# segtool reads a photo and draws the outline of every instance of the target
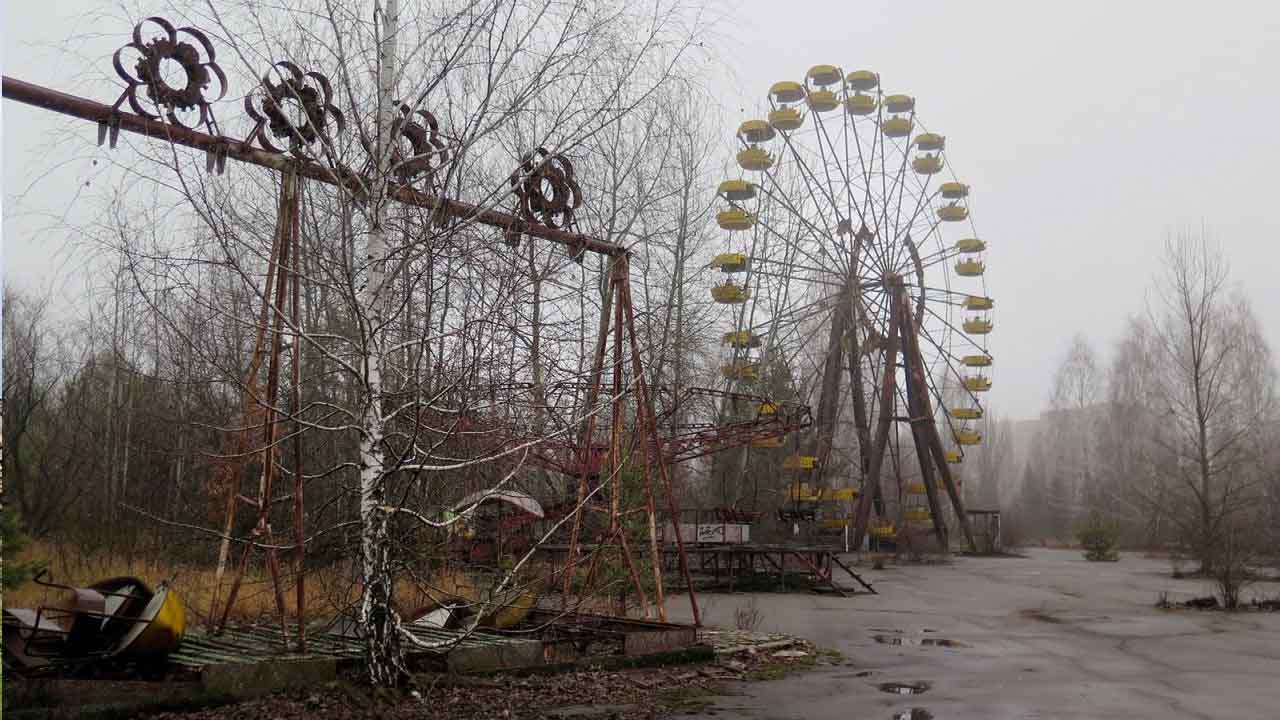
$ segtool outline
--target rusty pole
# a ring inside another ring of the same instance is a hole
[[[301,268],[300,215],[303,193],[303,180],[295,178],[290,220],[292,240],[291,277],[291,302],[290,317],[293,328],[291,343],[291,405],[294,418],[293,426],[294,434],[292,440],[294,485],[293,506],[294,537],[295,541],[296,607],[298,630],[298,652],[305,652],[306,642],[304,491],[302,452],[302,426],[300,414],[302,409],[301,372],[301,337],[300,284]]]

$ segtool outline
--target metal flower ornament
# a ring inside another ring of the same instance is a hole
[[[255,124],[245,143],[257,142],[264,150],[280,153],[289,152],[301,159],[314,159],[316,144],[334,133],[341,133],[345,126],[345,117],[332,102],[332,88],[326,76],[317,72],[304,72],[296,65],[287,61],[279,61],[272,66],[283,79],[277,83],[272,82],[270,72],[263,76],[261,84],[244,98],[245,110]]]
[[[540,223],[552,228],[571,228],[574,221],[574,213],[582,204],[582,192],[575,178],[573,166],[567,158],[541,147],[523,157],[519,167],[510,177],[511,186],[518,199],[520,216],[526,221]]]
[[[420,181],[424,181],[429,185],[434,184],[436,171],[448,162],[448,152],[440,134],[438,121],[433,114],[425,110],[412,111],[409,105],[401,103],[399,107],[400,116],[397,120],[397,127],[393,132],[400,141],[393,150],[392,163],[393,173],[402,185],[411,186]]]
[[[193,27],[176,28],[163,18],[153,16],[145,19],[135,26],[131,42],[117,50],[113,57],[113,64],[117,73],[126,83],[126,88],[113,107],[118,108],[126,99],[134,112],[151,120],[164,116],[171,124],[190,129],[202,126],[217,135],[217,125],[210,108],[212,103],[222,99],[228,89],[226,76],[215,61],[215,53],[212,45],[204,33]],[[216,82],[216,94],[211,94],[211,85]],[[144,39],[148,32],[156,33],[149,39]]]

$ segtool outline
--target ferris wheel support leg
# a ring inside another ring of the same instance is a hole
[[[845,333],[844,313],[838,312],[833,315],[819,397],[819,402],[809,454],[816,458],[813,479],[815,485],[821,487],[830,455],[836,422],[838,418],[841,366],[843,358],[843,337]]]
[[[858,444],[860,480],[865,488],[870,466],[871,436],[861,370],[861,354],[851,302],[846,298],[842,308],[850,342],[849,380]],[[878,517],[884,517],[885,509],[882,489],[878,483],[872,486],[874,510]]]
[[[895,385],[898,344],[894,340],[898,321],[896,314],[891,314],[888,346],[884,358],[884,374],[881,389],[880,415],[878,419],[875,438],[870,454],[869,467],[859,499],[851,547],[860,549],[864,540],[871,513],[873,496],[877,493],[871,488],[879,485],[885,450],[888,443],[889,432],[893,419],[893,413],[882,409],[894,407]]]
[[[926,492],[926,497],[929,507],[936,536],[944,552],[948,547],[948,529],[944,520],[938,496],[931,453],[928,446],[927,431],[922,426],[930,420],[924,417],[914,416],[911,422],[913,440]]]
[[[930,446],[930,429],[935,429],[928,393],[929,389],[924,379],[923,360],[918,351],[919,345],[910,307],[910,299],[904,289],[895,297],[894,311],[898,314],[907,389],[908,408],[913,442],[919,465],[935,534],[944,552],[948,549],[948,531],[938,497]]]
[[[905,358],[910,367],[907,376],[909,401],[912,405],[913,431],[917,446],[926,446],[942,479],[950,498],[960,526],[971,552],[976,552],[977,548],[963,503],[950,472],[935,421],[923,372],[923,362],[914,325],[910,320],[911,314],[910,297],[903,290],[897,303],[901,315],[906,321],[902,331]],[[936,530],[946,532],[936,503],[936,489],[926,474],[926,491],[934,518]],[[920,465],[924,468],[930,467],[926,457],[921,457]]]

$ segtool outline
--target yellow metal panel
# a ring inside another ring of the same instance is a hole
[[[769,141],[775,137],[774,130],[767,121],[759,119],[753,119],[742,122],[738,129],[738,133],[747,143],[757,143]]]
[[[817,459],[816,456],[802,455],[791,455],[784,459],[783,467],[787,469],[796,469],[811,470],[815,468]]]
[[[886,95],[883,101],[885,108],[888,112],[896,114],[901,113],[908,113],[914,110],[915,99],[910,96],[902,94]]]
[[[979,318],[970,318],[964,321],[963,326],[964,331],[969,334],[982,335],[988,334],[993,330],[993,325],[991,321]]]
[[[927,175],[935,174],[943,169],[943,161],[940,156],[932,155],[922,155],[913,159],[912,164],[912,168],[916,173]]]
[[[990,297],[974,296],[967,296],[965,302],[965,308],[969,310],[979,311],[992,309],[993,305],[993,301]]]
[[[820,64],[810,68],[806,74],[807,79],[816,85],[822,86],[838,83],[842,80],[842,74],[840,69],[833,65]]]
[[[750,288],[745,286],[739,286],[732,283],[727,283],[723,285],[712,286],[711,291],[714,300],[719,303],[726,304],[735,304],[744,302],[750,298],[751,294]]]
[[[772,85],[769,92],[770,96],[777,102],[787,104],[799,102],[804,99],[806,92],[804,86],[797,82],[791,81],[780,81]]]
[[[885,136],[896,138],[909,136],[913,128],[913,121],[907,117],[890,117],[882,121],[881,126],[881,130]]]
[[[752,146],[741,150],[737,154],[737,159],[739,166],[745,170],[752,171],[762,171],[767,170],[773,166],[773,159],[769,153],[762,148]]]
[[[927,132],[916,136],[913,142],[919,150],[924,151],[935,152],[944,149],[945,145],[945,137],[936,133]]]
[[[720,268],[723,272],[730,273],[741,272],[750,268],[749,259],[745,254],[739,253],[722,253],[715,256],[712,262],[712,266]]]
[[[849,73],[846,77],[846,84],[848,88],[857,91],[868,91],[877,87],[879,83],[879,79],[877,74],[868,70],[857,70]]]
[[[797,108],[780,108],[769,113],[769,122],[776,130],[785,131],[792,131],[797,129],[803,125],[804,117]]]
[[[869,95],[855,94],[847,98],[845,102],[847,112],[852,115],[861,116],[869,115],[875,112],[878,106],[878,100],[873,96]]]
[[[840,101],[834,92],[826,90],[816,90],[809,93],[807,97],[807,104],[814,112],[826,112],[839,107]]]
[[[718,193],[727,199],[733,201],[749,200],[755,197],[756,193],[756,189],[754,185],[748,181],[739,179],[729,179],[721,182],[718,187]]]

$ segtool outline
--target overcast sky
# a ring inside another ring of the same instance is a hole
[[[1280,209],[1279,162],[1280,4],[1255,2],[913,2],[792,2],[729,3],[727,24],[712,42],[734,71],[734,77],[708,79],[722,86],[727,139],[741,118],[737,107],[757,108],[771,82],[802,78],[807,67],[821,63],[878,71],[886,91],[912,93],[922,122],[947,136],[948,164],[973,188],[970,206],[980,236],[989,243],[987,282],[997,308],[991,345],[996,361],[990,407],[1017,418],[1035,417],[1045,404],[1053,368],[1074,333],[1081,332],[1105,354],[1129,314],[1140,312],[1167,233],[1185,226],[1207,226],[1225,250],[1235,280],[1248,293],[1273,347],[1280,347]],[[7,101],[3,107],[4,282],[74,296],[83,281],[79,259],[63,251],[67,238],[44,230],[47,214],[75,213],[67,199],[92,171],[84,153],[68,164],[44,131],[53,116]],[[103,71],[131,29],[131,19],[90,17],[103,3],[63,0],[53,3],[5,2],[3,73],[111,103],[114,89],[87,85],[75,59],[55,46],[66,35],[94,33],[73,48]],[[81,122],[76,131],[91,143],[96,128]]]

